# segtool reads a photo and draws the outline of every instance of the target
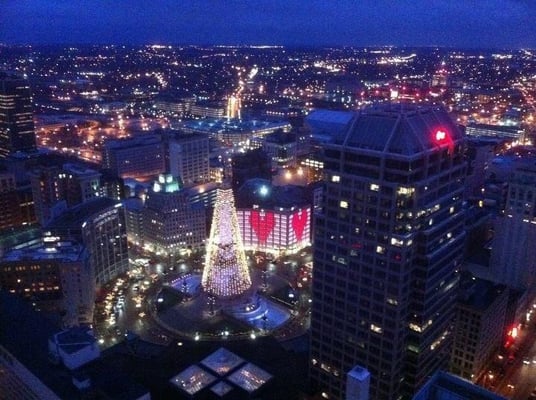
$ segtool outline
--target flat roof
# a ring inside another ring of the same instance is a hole
[[[222,397],[224,396],[232,390],[233,390],[233,387],[225,382],[224,381],[220,381],[212,386],[210,390],[219,396]]]
[[[55,341],[61,348],[64,352],[71,354],[75,353],[82,349],[95,343],[96,343],[95,337],[90,333],[90,329],[86,327],[74,327],[67,330],[57,333],[54,337]]]
[[[213,375],[196,365],[192,365],[185,370],[170,379],[171,384],[191,395],[193,395],[208,386],[212,383],[218,379]]]
[[[269,373],[257,366],[251,363],[248,363],[226,378],[228,380],[250,393],[251,393],[258,389],[273,377]]]
[[[235,354],[228,350],[222,347],[217,350],[211,354],[201,361],[201,364],[208,368],[212,371],[216,373],[221,376],[225,375],[235,368],[244,363],[244,359],[241,358]]]
[[[286,127],[290,127],[290,123],[283,121],[250,120],[224,119],[217,119],[205,118],[207,119],[184,121],[181,125],[182,127],[198,131],[216,134],[217,133],[238,133],[236,134],[254,132],[260,130],[273,128],[274,129]]]
[[[5,262],[14,262],[24,260],[64,260],[73,262],[79,260],[84,249],[82,245],[76,244],[61,245],[63,246],[47,247],[43,246],[37,249],[33,248],[12,250],[6,253],[0,261]]]

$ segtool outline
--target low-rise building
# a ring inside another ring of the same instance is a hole
[[[508,293],[506,286],[470,276],[469,274],[464,274],[461,285],[460,297],[457,303],[450,364],[450,370],[455,374],[464,378],[475,381],[481,374],[486,372],[485,367],[495,352],[502,344],[505,334],[505,320],[507,311]]]
[[[99,357],[100,353],[99,347],[91,329],[87,327],[78,327],[60,331],[48,339],[48,349],[52,360],[61,363],[71,371]]]
[[[61,242],[57,237],[45,237],[43,245],[36,249],[13,250],[5,254],[0,263],[0,288],[30,300],[40,308],[58,312],[63,315],[63,324],[69,326],[92,322],[95,297],[95,285],[94,272],[87,253],[82,245],[68,242]]]

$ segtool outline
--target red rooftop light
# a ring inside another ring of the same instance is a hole
[[[447,135],[445,131],[440,129],[438,129],[435,134],[435,137],[436,141],[442,141],[446,139]]]

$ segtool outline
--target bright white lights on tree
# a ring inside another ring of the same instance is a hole
[[[205,291],[219,297],[233,297],[244,293],[252,285],[239,228],[232,189],[219,189],[217,195],[209,240],[206,249],[205,267],[202,278],[202,285]]]

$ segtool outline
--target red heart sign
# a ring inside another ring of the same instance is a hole
[[[272,231],[275,225],[275,221],[274,214],[270,212],[262,214],[258,211],[251,211],[250,216],[250,223],[252,228],[258,237],[259,243],[265,243],[269,235]]]
[[[301,209],[303,210],[296,212],[298,213],[293,214],[291,223],[295,233],[297,240],[300,241],[302,240],[304,230],[307,223],[308,217],[308,213],[307,209]]]

